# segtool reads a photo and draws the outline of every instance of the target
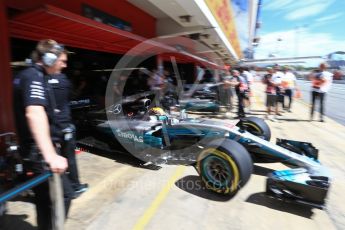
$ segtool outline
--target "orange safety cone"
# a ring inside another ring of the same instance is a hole
[[[81,153],[81,149],[77,148],[75,150],[75,154],[80,154]]]
[[[297,98],[301,98],[302,96],[302,94],[300,90],[298,89],[296,89],[294,97]]]

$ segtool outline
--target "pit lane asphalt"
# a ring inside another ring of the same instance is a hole
[[[74,201],[64,229],[163,229],[304,229],[345,229],[345,207],[343,207],[345,190],[345,156],[344,151],[345,127],[326,117],[325,123],[315,121],[309,122],[309,108],[307,103],[302,101],[294,101],[292,113],[284,113],[277,122],[267,121],[272,131],[272,142],[277,137],[312,142],[320,151],[320,161],[330,169],[333,178],[325,210],[312,209],[299,205],[286,203],[269,198],[264,195],[266,179],[265,175],[273,170],[287,168],[281,164],[255,164],[255,171],[248,183],[233,199],[227,199],[207,191],[203,188],[195,170],[191,167],[181,166],[164,166],[160,169],[149,169],[143,168],[131,157],[108,156],[85,153],[78,155],[78,161],[82,181],[90,184],[90,190]],[[33,204],[13,200],[10,204],[5,229],[31,229],[35,226]],[[260,83],[255,83],[252,112],[256,116],[263,117],[265,113],[263,87]],[[218,119],[222,117],[204,115],[197,115]]]

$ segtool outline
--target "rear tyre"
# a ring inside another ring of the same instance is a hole
[[[271,132],[269,127],[266,122],[262,119],[257,117],[248,117],[241,119],[241,124],[248,132],[265,140],[270,141],[271,136]]]
[[[248,181],[253,170],[253,165],[252,160],[247,150],[240,144],[235,141],[226,139],[212,141],[212,142],[207,145],[203,151],[199,154],[197,162],[197,170],[202,180],[205,184],[206,188],[218,193],[228,195],[235,195],[241,187],[243,187]]]

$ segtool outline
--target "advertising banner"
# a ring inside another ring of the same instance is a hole
[[[225,35],[238,56],[238,57],[242,58],[242,54],[240,44],[237,33],[235,20],[232,9],[231,2],[230,0],[205,0],[206,3],[209,9],[210,10],[220,26]]]

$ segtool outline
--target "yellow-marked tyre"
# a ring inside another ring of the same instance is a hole
[[[260,137],[265,140],[269,141],[271,137],[271,132],[269,127],[266,122],[262,119],[257,117],[246,117],[241,120],[241,125],[245,127],[246,131],[256,136]]]
[[[242,145],[235,141],[226,139],[216,140],[208,144],[198,156],[197,167],[198,172],[207,189],[209,189],[218,193],[229,195],[233,195],[242,187],[246,184],[250,177],[253,170],[253,164],[250,156],[247,150]]]

